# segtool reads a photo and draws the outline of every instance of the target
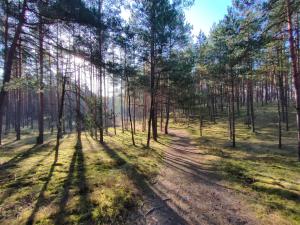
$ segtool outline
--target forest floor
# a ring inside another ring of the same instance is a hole
[[[27,224],[117,224],[132,224],[144,216],[138,210],[143,203],[142,190],[147,190],[147,193],[151,193],[150,184],[157,175],[161,164],[161,157],[164,145],[157,143],[153,143],[150,149],[145,148],[146,134],[140,132],[136,134],[136,147],[132,146],[129,132],[122,133],[119,129],[117,137],[111,134],[105,137],[105,145],[101,144],[87,133],[82,133],[82,148],[76,148],[76,134],[68,134],[63,138],[58,152],[54,151],[55,135],[46,134],[44,144],[39,146],[35,145],[35,134],[24,132],[20,141],[15,141],[13,136],[6,137],[0,149],[0,225]],[[169,143],[169,137],[163,135],[160,140],[164,143]]]
[[[256,111],[256,131],[252,132],[244,122],[245,116],[242,111],[236,122],[236,147],[232,148],[228,137],[226,116],[216,118],[216,123],[205,121],[202,138],[200,135],[198,122],[194,121],[172,124],[170,134],[172,141],[167,144],[163,156],[164,166],[152,187],[156,194],[152,199],[148,199],[149,203],[147,218],[147,224],[162,224],[166,225],[177,224],[245,224],[300,225],[300,164],[297,160],[297,136],[295,122],[295,115],[292,108],[290,109],[289,130],[287,131],[283,122],[282,127],[282,148],[278,150],[278,134],[277,113],[275,107],[265,106]]]
[[[74,134],[65,135],[58,152],[54,151],[55,135],[46,134],[44,145],[39,146],[35,145],[35,134],[23,132],[22,140],[16,142],[13,136],[8,135],[0,149],[0,224],[115,224],[141,225],[218,224],[269,224],[277,225],[300,224],[300,167],[297,161],[295,125],[291,123],[291,130],[283,132],[283,149],[277,149],[276,112],[268,106],[257,112],[257,133],[252,133],[243,122],[242,116],[237,121],[237,148],[231,148],[227,136],[227,124],[225,118],[217,118],[217,123],[205,122],[202,138],[200,137],[197,122],[171,124],[170,135],[160,135],[158,143],[152,142],[150,149],[145,148],[146,134],[141,132],[136,133],[136,147],[132,146],[129,132],[123,133],[117,129],[117,136],[112,135],[112,129],[105,138],[106,144],[102,145],[87,133],[82,133],[82,149],[76,148],[76,138]]]
[[[217,158],[198,148],[197,144],[190,138],[187,129],[171,130],[172,142],[168,145],[163,158],[165,165],[152,188],[158,194],[152,198],[148,198],[148,202],[152,203],[150,208],[148,205],[147,224],[168,225],[183,224],[200,225],[220,224],[224,225],[229,224],[262,224],[260,220],[256,218],[254,213],[252,213],[246,202],[242,199],[242,195],[229,187],[223,186],[220,182],[220,176],[216,173],[213,162]]]
[[[295,124],[295,115],[290,108],[289,131],[286,131],[284,123],[282,129],[282,149],[278,149],[278,132],[277,115],[275,107],[265,106],[256,111],[256,132],[253,132],[245,125],[243,111],[236,122],[236,147],[232,148],[228,137],[226,116],[217,118],[216,123],[205,121],[202,138],[199,133],[199,124],[195,121],[173,125],[173,136],[175,140],[169,147],[165,155],[165,168],[159,177],[158,188],[168,195],[164,198],[174,198],[168,203],[190,224],[293,224],[300,224],[300,164],[297,160],[297,136]]]

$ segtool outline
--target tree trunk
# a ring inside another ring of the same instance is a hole
[[[286,0],[287,18],[287,22],[289,38],[290,51],[292,64],[292,71],[294,79],[294,83],[296,94],[296,102],[297,118],[298,138],[298,159],[300,162],[300,77],[299,72],[297,66],[297,57],[295,48],[294,43],[293,29],[292,18],[292,13],[290,7],[290,0]]]
[[[250,112],[250,116],[252,132],[254,133],[255,131],[255,122],[254,107],[254,103],[253,88],[254,84],[253,86],[252,68],[252,62],[249,63],[249,67],[251,74],[249,80],[249,100]],[[257,101],[258,103],[258,98]]]
[[[134,98],[133,101],[133,131],[135,135],[136,133],[136,98],[135,93],[134,91],[133,98]]]
[[[43,45],[44,39],[44,34],[43,23],[42,18],[40,18],[39,25],[39,89],[39,101],[38,120],[38,127],[39,133],[37,139],[37,144],[42,144],[44,141],[44,90],[43,75],[44,77],[43,71],[43,67],[44,49]]]
[[[16,140],[20,140],[21,138],[21,111],[22,97],[21,88],[18,88],[16,91],[17,96],[16,97],[17,102],[16,107]],[[18,48],[19,52],[18,61],[18,65],[16,65],[18,73],[16,74],[18,78],[21,78],[22,74],[22,61],[21,44],[21,40],[19,40]]]
[[[0,125],[1,125],[0,129],[2,130],[2,124],[4,109],[5,100],[7,95],[7,91],[5,88],[6,84],[10,81],[11,77],[11,73],[13,62],[13,60],[15,57],[16,50],[18,42],[20,38],[21,31],[25,21],[25,16],[27,8],[27,0],[23,0],[23,3],[20,15],[19,16],[19,21],[16,27],[12,42],[10,48],[5,47],[7,51],[5,51],[5,61],[3,77],[3,84],[0,91]],[[5,29],[5,35],[8,35],[8,29],[9,28]],[[5,43],[7,46],[7,39],[6,37]],[[1,136],[0,139],[1,140]],[[0,142],[1,145],[1,141]]]
[[[76,147],[77,149],[81,149],[82,148],[81,135],[81,113],[80,106],[81,108],[80,97],[81,93],[80,80],[80,67],[78,67],[78,70],[77,85],[75,80],[76,99],[76,113],[77,135],[77,142]],[[73,68],[76,70],[76,67]]]
[[[166,106],[166,115],[165,130],[165,134],[168,134],[169,118],[170,118],[170,97],[168,92],[168,94]]]
[[[123,82],[121,77],[121,86],[120,93],[121,91],[120,96],[121,105],[120,103],[121,110],[121,119],[122,133],[124,133],[124,120],[123,107],[124,109],[123,102],[124,102],[123,99]]]
[[[232,91],[231,98],[231,105],[232,121],[232,147],[235,147],[236,146],[235,135],[235,106],[234,102],[235,98],[234,83],[234,78],[232,74],[231,83],[231,93]]]
[[[203,135],[203,117],[204,116],[200,115],[200,137],[204,136]]]
[[[150,54],[150,99],[151,97],[150,106],[150,113],[148,123],[148,128],[147,143],[147,147],[150,147],[151,129],[151,122],[152,124],[152,132],[155,132],[156,130],[155,122],[156,122],[154,117],[155,115],[155,92],[154,88],[155,82],[155,46],[154,41],[155,43],[154,26],[156,25],[152,24],[151,23],[151,27]],[[153,137],[155,141],[157,137],[157,133],[153,133]],[[153,12],[151,13],[152,15],[150,16],[154,17]]]
[[[103,66],[102,64],[103,62],[102,47],[103,43],[103,39],[102,35],[103,35],[102,27],[101,26],[99,33],[99,49],[100,67],[100,74],[99,80],[100,78],[100,85],[99,83],[100,88],[99,93],[100,91],[99,99],[100,97],[99,106],[99,117],[100,135],[100,143],[102,144],[104,143],[103,132],[104,131],[103,124],[103,97],[102,88],[103,70],[102,72]],[[102,8],[103,0],[99,0],[99,13],[101,16],[102,12]],[[100,21],[101,23],[102,19],[100,16]]]
[[[281,122],[282,118],[280,108],[281,108],[280,104],[281,100],[280,102],[281,97],[279,92],[277,89],[277,94],[278,98],[277,103],[278,108],[277,106],[278,112],[278,148],[281,149],[282,147],[282,133]]]
[[[146,129],[146,125],[147,109],[147,96],[145,91],[144,90],[143,101],[143,119],[142,130],[144,133]]]
[[[131,101],[130,92],[129,79],[127,75],[125,75],[127,80],[127,89],[128,105],[128,112],[130,123],[131,133],[132,143],[135,147],[135,143],[134,134],[133,125],[131,113]]]
[[[115,136],[117,134],[116,131],[116,123],[115,108],[115,75],[113,72],[112,83],[113,94],[112,99],[112,108],[113,124],[114,132]],[[114,55],[114,48],[113,50],[113,65],[115,60]]]
[[[56,151],[58,151],[60,142],[60,138],[62,137],[62,119],[64,107],[65,93],[66,87],[65,89],[67,79],[64,75],[62,83],[62,89],[59,107],[58,107],[59,109],[57,121],[57,128],[56,145]]]

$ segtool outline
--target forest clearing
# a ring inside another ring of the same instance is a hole
[[[28,224],[50,225],[54,224],[145,225],[300,225],[300,0],[220,0],[217,7],[212,1],[202,0],[0,0],[1,26],[0,37],[0,225]]]

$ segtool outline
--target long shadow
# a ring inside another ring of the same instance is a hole
[[[170,213],[173,217],[172,220],[177,222],[174,224],[179,224],[183,225],[188,223],[171,208],[168,205],[157,193],[153,191],[153,190],[150,186],[146,181],[144,176],[138,170],[135,166],[127,162],[114,150],[111,148],[105,143],[103,144],[102,144],[104,151],[112,158],[122,163],[122,164],[126,164],[129,165],[130,170],[127,174],[129,177],[142,192],[146,195],[160,201],[160,206],[170,212]]]
[[[0,169],[2,173],[4,170],[12,168],[16,166],[16,163],[18,163],[24,160],[32,155],[41,151],[46,147],[48,147],[50,144],[50,142],[48,142],[42,145],[35,145],[27,150],[18,154],[6,162],[0,165]]]
[[[232,190],[236,192],[242,193],[245,194],[245,193],[239,190],[222,185],[217,182],[214,182],[214,180],[217,180],[208,174],[212,174],[217,175],[210,171],[203,172],[203,169],[200,168],[200,169],[195,168],[195,166],[181,163],[178,163],[177,160],[173,160],[167,159],[168,160],[164,160],[164,162],[167,166],[180,171],[188,175],[193,177],[194,180],[197,180],[197,182],[201,183],[205,182],[206,185],[215,186],[216,186],[223,189]]]
[[[216,185],[222,188],[230,189],[241,193],[244,193],[240,191],[239,190],[230,188],[219,184],[215,182],[213,182],[213,179],[207,179],[211,173],[210,172],[216,171],[218,170],[213,168],[208,170],[202,168],[194,162],[191,159],[191,162],[187,160],[183,157],[179,158],[179,156],[173,155],[169,153],[166,153],[164,162],[168,165],[168,166],[181,171],[194,177],[194,179],[198,179],[202,182],[206,182],[206,184],[212,185]],[[300,202],[299,201],[300,199],[300,195],[294,192],[290,191],[286,189],[272,188],[268,188],[258,187],[254,185],[253,188],[254,189],[261,192],[265,192],[265,193],[278,195],[280,197]],[[255,180],[251,181],[255,183]]]
[[[286,189],[273,187],[253,186],[255,187],[251,187],[257,191],[262,192],[264,192],[268,194],[276,195],[282,198],[294,201],[300,203],[300,194],[297,189],[294,192]],[[270,184],[272,183],[263,182],[262,183],[266,184]],[[295,192],[297,191],[298,193]]]
[[[176,199],[182,202],[187,205],[192,206],[193,210],[194,211],[201,212],[201,216],[207,223],[204,224],[217,225],[221,224],[217,222],[216,222],[214,217],[211,216],[208,211],[205,212],[195,205],[192,205],[190,201],[179,194],[176,191],[168,189],[165,185],[161,184],[160,185],[160,189],[156,188],[157,192],[162,195],[166,194],[161,189],[161,188],[165,189],[165,192],[167,191],[168,195],[174,196]],[[198,221],[194,218],[187,215],[190,213],[190,209],[186,209],[184,210],[181,206],[174,204],[173,205],[177,210],[181,211],[188,216],[190,221],[193,223],[191,224],[199,224],[199,221]],[[195,193],[187,192],[189,193],[184,195],[184,196],[189,195],[195,195]],[[200,200],[201,198],[201,196],[196,195],[196,199],[198,196]]]
[[[4,172],[4,170],[14,168],[16,165],[18,163],[41,151],[45,148],[50,146],[53,141],[52,140],[48,140],[50,141],[47,141],[43,144],[39,145],[35,144],[27,150],[25,150],[15,156],[7,161],[1,164],[0,165],[0,173]],[[69,133],[66,137],[61,140],[61,143],[67,138],[69,137]]]
[[[85,173],[86,173],[84,158],[84,155],[82,150],[81,143],[77,143],[71,161],[69,169],[68,175],[63,184],[63,190],[62,197],[59,203],[59,210],[55,217],[54,224],[59,225],[65,223],[65,209],[69,198],[71,186],[75,184],[78,188],[79,200],[79,212],[81,216],[79,222],[82,222],[84,224],[91,224],[93,223],[91,214],[92,204],[89,199],[89,190]],[[76,174],[76,177],[73,175]]]
[[[84,155],[82,149],[82,144],[80,143],[76,146],[81,146],[76,148],[77,156],[77,164],[76,168],[77,174],[77,185],[79,190],[80,200],[80,212],[81,216],[80,221],[81,221],[87,224],[92,224],[92,214],[91,216],[92,208],[92,204],[89,198],[89,193],[90,191],[87,182],[86,175],[85,162]]]
[[[194,161],[190,159],[184,157],[173,155],[169,153],[165,153],[165,155],[164,160],[169,162],[183,166],[195,171],[196,172],[201,171],[205,172],[206,170],[207,174],[212,174],[216,175],[215,172],[219,171],[217,170],[213,167],[209,168],[205,168],[202,166],[212,166],[209,164],[203,163]]]
[[[52,153],[54,149],[53,149],[42,158],[34,165],[21,177],[15,180],[7,186],[6,190],[5,190],[0,199],[0,205],[4,202],[6,198],[7,198],[19,190],[19,188],[20,188],[31,185],[31,182],[26,182],[26,179],[30,177],[29,176],[34,174],[39,165],[45,161]],[[8,182],[3,179],[1,182]],[[7,173],[6,176],[7,178]],[[11,177],[10,175],[9,178]]]
[[[26,225],[30,225],[33,224],[34,219],[36,214],[41,206],[42,206],[45,201],[45,194],[44,196],[46,189],[47,191],[48,185],[51,179],[58,159],[58,149],[56,149],[53,163],[52,164],[50,170],[46,179],[46,181],[43,186],[40,192],[36,203],[34,208],[33,209],[31,214],[28,219],[26,223]]]
[[[178,148],[173,145],[169,145],[158,141],[158,143],[169,148],[171,148],[176,151],[179,152],[185,152],[190,154],[201,155],[210,155],[212,154],[203,153],[196,150],[195,151],[184,149]],[[187,146],[182,146],[182,148],[184,148]],[[174,140],[173,143],[175,142]]]
[[[19,140],[13,139],[15,140],[12,140],[4,144],[0,145],[0,148],[4,148],[2,149],[7,148],[11,148],[10,144],[11,145],[14,145],[19,143],[21,141]],[[26,138],[22,138],[23,141],[29,139],[33,138],[32,137],[28,137]]]
[[[74,175],[75,168],[75,164],[77,159],[77,151],[75,150],[72,157],[68,172],[68,175],[63,184],[63,191],[62,196],[59,203],[59,210],[57,214],[56,214],[54,218],[55,218],[54,224],[63,224],[65,214],[65,209],[67,202],[69,198],[70,187],[71,187]]]

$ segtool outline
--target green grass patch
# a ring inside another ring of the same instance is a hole
[[[40,146],[35,145],[35,137],[31,134],[24,135],[21,141],[14,141],[14,136],[8,136],[0,150],[1,167],[0,174],[0,224],[25,224],[29,222],[41,224],[124,224],[130,214],[135,213],[138,206],[142,201],[141,189],[145,188],[158,173],[162,162],[161,158],[164,145],[159,143],[152,143],[151,148],[145,148],[147,134],[138,132],[135,137],[137,146],[132,146],[129,132],[122,133],[118,128],[118,136],[110,134],[105,136],[105,145],[101,144],[86,133],[82,133],[82,148],[75,147],[77,142],[75,134],[66,135],[63,139],[58,152],[54,150],[55,137],[47,133],[45,144]],[[163,134],[160,139],[162,143],[167,143],[171,140]]]
[[[252,133],[244,122],[244,112],[237,118],[236,129],[236,140],[237,144],[236,148],[232,148],[228,136],[228,124],[226,118],[218,118],[216,124],[205,121],[203,131],[203,137],[199,137],[199,126],[195,123],[188,128],[191,134],[198,144],[200,150],[217,157],[211,162],[216,171],[220,171],[224,182],[229,186],[243,192],[247,196],[260,217],[268,217],[276,223],[281,224],[283,220],[288,224],[300,224],[300,164],[297,160],[297,137],[295,121],[296,120],[295,113],[291,110],[289,121],[291,121],[289,131],[285,131],[285,127],[283,123],[282,149],[278,149],[278,145],[277,116],[276,107],[269,106],[265,106],[256,111],[256,133]]]

